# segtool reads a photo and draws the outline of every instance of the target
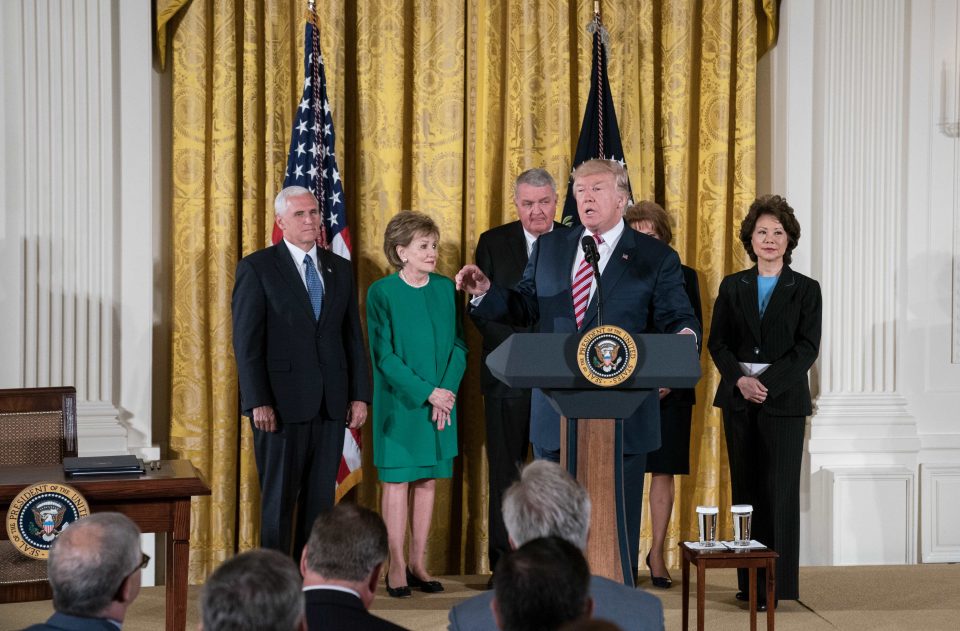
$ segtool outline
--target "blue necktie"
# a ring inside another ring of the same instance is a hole
[[[304,258],[306,284],[308,293],[313,310],[316,319],[319,319],[323,301],[323,287],[315,265],[308,253]]]

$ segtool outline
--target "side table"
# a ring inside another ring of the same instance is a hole
[[[726,568],[747,569],[749,574],[750,630],[756,631],[757,615],[757,568],[766,568],[767,612],[767,631],[774,631],[775,599],[775,566],[778,555],[775,551],[766,548],[756,549],[732,550],[720,545],[716,549],[702,550],[689,547],[686,542],[680,542],[682,561],[682,630],[689,631],[689,592],[690,564],[697,565],[697,631],[704,631],[705,587],[705,572],[707,568]]]

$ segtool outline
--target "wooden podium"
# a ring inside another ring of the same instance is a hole
[[[623,443],[623,419],[632,415],[650,392],[662,387],[693,388],[701,375],[695,338],[685,335],[644,334],[632,336],[637,352],[637,364],[632,374],[616,386],[606,387],[594,384],[583,375],[578,365],[579,344],[586,332],[576,334],[528,333],[514,334],[488,356],[487,364],[493,375],[512,388],[540,388],[561,415],[561,462],[589,493],[592,505],[591,528],[586,557],[593,573],[633,587],[634,579],[630,563],[625,518],[624,483],[622,467]]]

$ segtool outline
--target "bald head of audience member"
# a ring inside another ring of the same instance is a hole
[[[302,631],[306,629],[301,577],[296,565],[289,557],[271,549],[255,549],[237,555],[220,565],[209,578],[204,586],[201,598],[202,631]]]
[[[590,574],[588,565],[581,550],[561,537],[549,536],[530,541],[505,556],[499,561],[494,577],[494,596],[491,606],[497,626],[504,631],[553,631],[572,621],[591,617],[592,601],[589,594]]]
[[[376,589],[382,569],[388,555],[387,530],[381,517],[373,511],[355,504],[341,503],[321,513],[314,522],[310,535],[302,554],[300,564],[304,587],[319,586],[336,586],[348,588],[358,593],[365,608],[369,608],[374,599]]]
[[[51,548],[48,560],[48,578],[52,589],[54,610],[61,613],[84,618],[107,619],[122,623],[127,610],[139,593],[141,585],[141,569],[150,559],[141,553],[139,528],[127,517],[118,513],[103,512],[93,514],[76,521],[64,529]]]
[[[502,507],[504,522],[512,547],[518,547],[533,539],[551,536],[560,537],[581,550],[586,550],[591,514],[591,503],[587,492],[558,464],[544,460],[536,460],[523,467],[519,480],[509,487],[504,496]]]

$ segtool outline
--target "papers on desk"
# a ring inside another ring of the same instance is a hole
[[[685,545],[692,550],[705,551],[731,551],[746,550],[767,549],[767,546],[756,540],[751,540],[748,545],[737,545],[732,541],[718,541],[711,545],[702,544],[697,541],[691,541],[685,542]]]
[[[746,545],[738,545],[731,541],[725,541],[719,542],[728,548],[735,551],[738,550],[743,550],[766,549],[767,546],[756,540],[752,540]]]
[[[726,549],[723,542],[713,542],[710,544],[702,544],[697,541],[689,541],[684,544],[692,550],[711,551],[723,551]]]

